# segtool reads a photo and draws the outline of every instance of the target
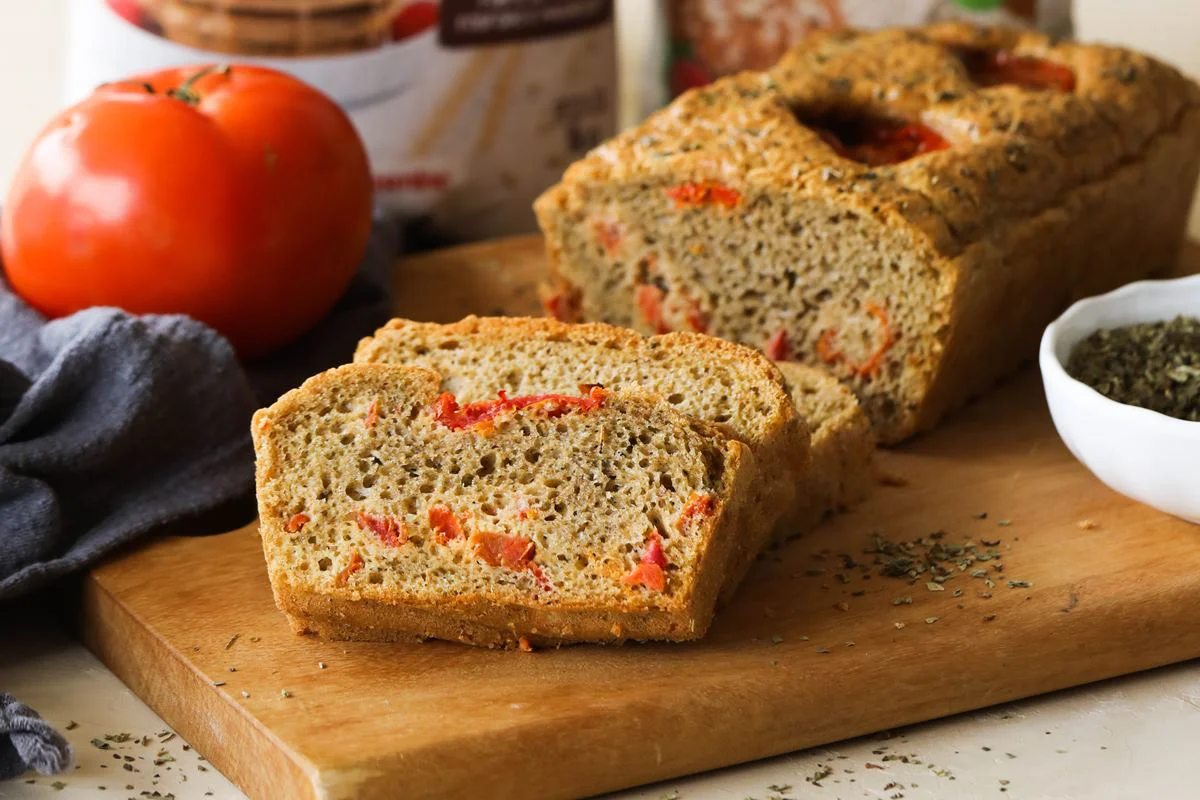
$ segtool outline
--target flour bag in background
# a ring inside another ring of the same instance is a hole
[[[1071,35],[1070,0],[658,0],[658,15],[652,26],[660,32],[648,51],[647,74],[661,74],[661,81],[649,82],[642,94],[642,111],[647,114],[687,89],[708,83],[714,78],[748,69],[763,69],[772,65],[792,45],[814,30],[845,28],[873,29],[891,26],[912,26],[949,19],[962,19],[987,24],[1001,24],[1033,27],[1058,36]]]
[[[66,102],[78,101],[100,83],[167,66],[219,62],[254,62],[292,73],[330,95],[345,107],[365,141],[376,183],[378,203],[408,221],[409,240],[428,243],[472,240],[536,230],[530,204],[540,192],[559,179],[566,166],[614,132],[617,97],[612,0],[81,0],[71,0]]]

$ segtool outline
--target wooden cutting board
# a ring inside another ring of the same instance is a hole
[[[1032,369],[957,415],[933,434],[879,456],[884,472],[905,485],[881,485],[868,503],[760,560],[733,604],[721,613],[705,641],[686,645],[579,646],[530,654],[485,651],[448,643],[413,645],[329,643],[294,635],[274,609],[254,526],[221,535],[163,538],[95,570],[85,581],[83,633],[90,648],[141,697],[251,797],[330,798],[573,796],[616,789],[794,750],[1200,656],[1200,529],[1132,502],[1106,489],[1071,457],[1055,435]],[[535,312],[533,284],[543,269],[536,239],[517,239],[448,251],[403,262],[398,274],[399,314],[448,321],[469,312]],[[1004,571],[991,589],[967,571],[932,592],[925,583],[882,576],[863,551],[874,531],[900,542],[944,530],[946,543],[996,541]],[[844,568],[840,553],[871,566]]]

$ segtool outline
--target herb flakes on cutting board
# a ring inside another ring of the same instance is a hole
[[[1147,409],[1183,420],[1200,421],[1200,319],[1181,315],[1172,320],[1146,323],[1096,331],[1074,347],[1066,363],[1067,373],[1114,401]]]

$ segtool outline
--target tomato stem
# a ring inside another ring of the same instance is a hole
[[[231,67],[226,64],[214,64],[201,69],[187,79],[177,88],[170,89],[165,93],[170,97],[182,101],[190,105],[197,105],[201,98],[194,90],[195,84],[204,77],[211,74],[218,74],[227,77],[231,72]]]

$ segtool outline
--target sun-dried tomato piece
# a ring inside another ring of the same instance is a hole
[[[437,504],[428,508],[428,517],[430,525],[435,533],[438,543],[446,544],[451,540],[465,537],[465,533],[459,520],[448,506]]]
[[[831,328],[823,331],[820,335],[816,344],[816,350],[818,357],[824,363],[828,365],[832,365],[838,362],[843,356],[842,352],[834,345],[837,335],[837,328]]]
[[[956,52],[974,83],[982,87],[1002,85],[1014,85],[1029,89],[1072,92],[1076,84],[1075,74],[1069,67],[1034,56],[1019,55],[1007,50],[962,49]]]
[[[764,347],[764,352],[767,357],[774,361],[786,361],[791,359],[791,347],[787,337],[787,333],[785,329],[781,328],[774,334],[770,338]]]
[[[291,517],[285,525],[285,531],[291,533],[299,532],[311,520],[307,514],[299,513]]]
[[[529,565],[536,553],[536,544],[530,539],[525,537],[494,532],[480,531],[471,535],[470,540],[475,556],[493,568],[501,566],[517,571],[523,570]]]
[[[345,586],[351,575],[362,569],[364,565],[364,561],[357,551],[352,551],[350,557],[348,564],[344,569],[339,572],[335,578],[335,584],[338,586]]]
[[[661,536],[656,529],[651,532],[644,551],[638,565],[622,579],[624,583],[631,586],[643,585],[654,591],[660,592],[664,591],[666,582],[665,570],[668,565],[662,547]]]
[[[359,511],[355,519],[359,529],[372,531],[386,546],[399,546],[408,541],[408,531],[403,521],[395,517],[373,515]]]
[[[613,220],[595,220],[592,226],[593,235],[608,256],[614,256],[620,248],[622,241],[622,233],[620,224]]]
[[[544,311],[549,316],[559,321],[571,323],[579,320],[582,307],[582,296],[578,289],[561,288],[562,289],[544,294],[541,300]]]
[[[552,591],[553,585],[544,574],[540,566],[536,563],[531,561],[527,564],[526,568],[534,578],[540,588],[546,591]]]
[[[816,351],[819,358],[829,366],[842,361],[854,375],[865,378],[874,378],[881,369],[887,352],[897,340],[891,327],[890,320],[885,310],[879,304],[869,301],[863,303],[863,310],[878,322],[881,335],[873,352],[861,363],[852,362],[834,343],[837,337],[837,330],[832,328],[822,332],[816,344]]]
[[[373,399],[368,408],[364,421],[365,426],[368,430],[372,430],[377,422],[379,417],[379,406],[378,399]]]
[[[504,390],[499,391],[497,400],[483,401],[460,406],[452,394],[444,393],[434,402],[433,413],[436,422],[454,430],[476,427],[489,422],[505,412],[530,411],[554,418],[574,411],[585,412],[594,410],[602,406],[608,393],[602,388],[594,387],[584,398],[560,394],[543,394],[509,398]]]
[[[727,208],[732,208],[738,205],[742,199],[740,192],[725,185],[714,181],[702,181],[700,182],[688,182],[667,188],[665,192],[674,201],[677,208],[705,205],[717,205]]]
[[[684,314],[685,320],[690,330],[697,333],[707,333],[708,327],[708,317],[700,309],[697,303],[689,298],[687,301],[687,307]]]
[[[698,523],[713,513],[716,505],[716,499],[713,495],[706,493],[693,493],[685,504],[677,520],[677,526],[682,530]]]
[[[862,364],[854,367],[856,373],[863,377],[871,378],[878,374],[882,366],[884,358],[887,352],[895,342],[895,336],[892,330],[888,316],[882,307],[872,302],[866,302],[863,309],[878,321],[882,335],[879,339],[876,349]]]
[[[518,639],[518,647],[520,651],[530,653],[534,651],[534,649],[528,638],[524,636],[520,636]]]
[[[652,284],[639,284],[636,289],[635,300],[642,317],[655,332],[660,334],[669,332],[670,328],[665,323],[662,311],[662,303],[666,293],[660,288]]]

